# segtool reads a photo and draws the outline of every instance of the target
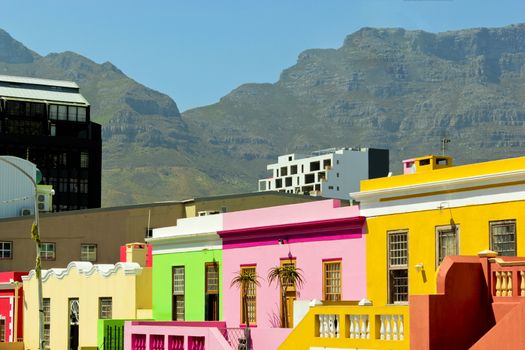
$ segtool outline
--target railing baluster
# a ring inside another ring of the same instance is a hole
[[[513,276],[512,275],[512,271],[508,271],[510,272],[507,272],[508,283],[507,284],[507,296],[513,296],[513,284],[512,280]]]
[[[495,285],[496,292],[496,296],[501,296],[501,273],[498,271],[495,272],[496,278],[496,287]]]
[[[386,339],[385,332],[385,317],[384,315],[380,315],[380,338],[381,340],[385,340]]]
[[[520,296],[525,296],[525,271],[520,271],[520,278],[521,276],[520,285]]]
[[[393,315],[392,317],[393,321],[393,340],[397,341],[398,339],[398,326],[397,321],[398,323],[398,317],[397,315]]]
[[[355,315],[349,315],[349,336],[352,340],[353,339],[355,338],[355,334],[354,321]]]
[[[398,317],[400,318],[399,335],[399,340],[404,340],[404,317],[405,316],[401,315]]]

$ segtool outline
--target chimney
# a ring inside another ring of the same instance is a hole
[[[134,262],[138,263],[142,267],[146,267],[146,262],[148,249],[147,244],[143,243],[129,243],[125,245],[125,251],[126,255],[125,262]]]

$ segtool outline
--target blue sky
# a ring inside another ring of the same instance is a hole
[[[0,27],[27,46],[42,55],[52,52],[75,51],[99,63],[110,61],[132,78],[152,88],[170,95],[183,110],[216,102],[223,96],[241,84],[251,82],[275,82],[283,69],[294,64],[299,53],[307,48],[338,48],[346,36],[364,26],[375,27],[400,27],[437,32],[465,28],[486,26],[493,27],[525,22],[525,0],[276,0],[261,1],[251,0],[189,0],[185,1],[91,0],[87,1],[53,0],[43,1],[3,0],[0,15]]]

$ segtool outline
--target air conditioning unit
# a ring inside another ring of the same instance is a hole
[[[20,210],[20,216],[27,216],[34,215],[34,209],[32,208],[23,208],[21,209]]]

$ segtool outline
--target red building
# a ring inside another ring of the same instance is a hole
[[[28,273],[26,272],[0,272],[0,342],[15,342],[19,339],[23,339],[23,292],[21,278]]]

